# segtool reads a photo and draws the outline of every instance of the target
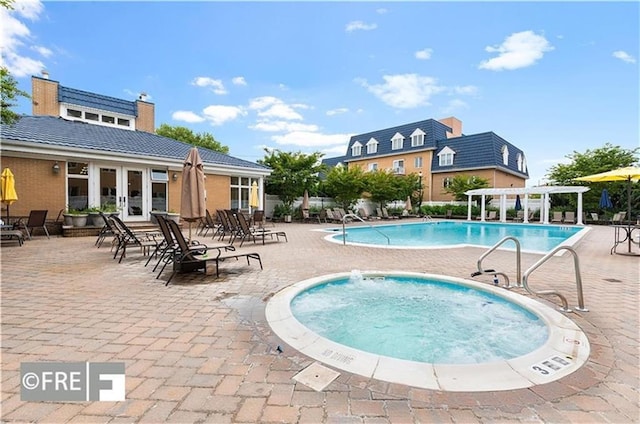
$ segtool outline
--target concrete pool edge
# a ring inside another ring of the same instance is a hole
[[[500,222],[458,221],[442,220],[436,220],[434,221],[394,222],[381,222],[376,225],[370,223],[346,226],[345,229],[348,233],[348,228],[356,228],[379,227],[403,225],[437,224],[449,222],[458,223],[468,223],[474,225],[494,225],[535,226],[544,228],[552,226],[557,227],[565,227],[580,228],[580,230],[559,244],[572,247],[582,239],[592,229],[588,226],[568,225],[562,225],[531,223],[526,224],[509,222],[506,223]],[[449,249],[469,247],[484,249],[488,249],[492,247],[490,246],[468,243],[464,243],[445,245],[422,245],[414,246],[373,244],[347,241],[346,245],[362,247],[367,247],[384,249],[417,250],[444,249]],[[344,244],[343,240],[337,235],[342,234],[342,228],[336,227],[313,230],[321,232],[328,233],[324,238],[325,241],[337,244]],[[548,251],[533,250],[522,248],[522,253],[540,254],[545,255]],[[515,251],[515,247],[510,243],[499,247],[498,250]],[[567,251],[561,250],[555,256],[563,256]]]
[[[433,364],[397,359],[362,351],[342,345],[322,337],[304,326],[292,315],[290,303],[297,294],[309,288],[335,280],[350,276],[351,272],[335,273],[300,281],[279,291],[267,303],[265,311],[267,321],[273,332],[294,349],[329,366],[351,373],[374,379],[426,389],[457,392],[499,391],[526,388],[555,381],[580,369],[589,357],[590,347],[587,337],[577,325],[564,315],[533,299],[499,288],[469,280],[441,275],[401,271],[360,271],[364,276],[399,276],[436,278],[495,294],[525,308],[540,317],[549,328],[549,337],[544,345],[530,353],[513,359],[483,364]]]

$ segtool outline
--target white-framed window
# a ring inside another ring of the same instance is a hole
[[[81,121],[99,125],[122,128],[131,130],[135,130],[135,118],[124,115],[119,116],[112,112],[107,112],[93,108],[86,108],[79,106],[62,103],[59,110],[61,116],[67,116]]]
[[[418,156],[414,158],[414,168],[422,168],[423,164],[423,160],[422,156]]]
[[[404,138],[400,133],[396,133],[391,140],[392,144],[392,150],[399,150],[403,148],[403,142]]]
[[[246,211],[250,210],[249,204],[251,187],[254,181],[259,185],[259,180],[255,178],[243,177],[230,177],[230,201],[231,209]]]
[[[413,147],[420,146],[424,145],[424,138],[425,132],[418,128],[411,134],[411,146]]]
[[[369,163],[368,166],[368,170],[369,172],[373,172],[378,170],[378,164],[376,163]]]
[[[450,187],[452,183],[453,179],[452,177],[445,177],[443,180],[443,187],[446,188]]]
[[[401,160],[394,160],[393,163],[392,168],[394,173],[397,174],[404,174],[405,172],[404,164],[404,160],[400,159]]]
[[[518,171],[525,172],[526,172],[526,160],[524,157],[522,153],[518,153],[517,158],[517,165]]]
[[[377,153],[378,149],[378,141],[374,138],[372,137],[367,143],[366,145],[367,149],[367,154],[373,154]]]
[[[501,153],[502,151],[503,163],[504,165],[508,165],[509,161],[509,151],[507,145],[504,145],[502,148]]]
[[[439,165],[442,166],[449,166],[453,165],[453,164],[455,153],[452,149],[448,147],[444,147],[438,154],[439,160]]]
[[[362,145],[360,142],[356,141],[352,146],[351,148],[351,152],[352,156],[360,156],[362,153]]]

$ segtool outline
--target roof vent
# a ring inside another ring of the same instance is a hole
[[[47,79],[49,79],[49,75],[48,71],[44,70],[41,71],[42,77],[42,78]]]

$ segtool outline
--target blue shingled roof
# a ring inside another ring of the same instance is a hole
[[[60,86],[58,88],[58,101],[60,102],[92,108],[109,111],[130,116],[137,116],[137,107],[136,102],[116,98],[71,88]]]
[[[528,172],[518,171],[517,162],[518,153],[524,158],[524,152],[492,132],[461,136],[447,139],[447,133],[452,130],[446,125],[434,119],[425,120],[357,135],[351,137],[345,156],[324,159],[323,163],[329,166],[334,166],[339,162],[346,162],[391,155],[399,155],[405,152],[428,150],[434,150],[431,172],[447,172],[481,168],[498,167],[528,177]],[[456,152],[453,165],[440,167],[438,154],[446,145]],[[418,127],[425,133],[423,146],[411,147],[411,135]],[[397,132],[404,136],[403,149],[399,150],[392,150],[391,140]],[[366,144],[371,138],[375,138],[379,142],[377,153],[367,154]],[[362,146],[361,156],[352,156],[352,147],[355,142],[359,142]],[[505,144],[508,148],[509,152],[508,166],[503,165],[502,148]]]
[[[518,171],[517,163],[518,153],[525,159],[524,152],[491,131],[478,134],[468,135],[447,139],[442,139],[437,142],[437,148],[433,156],[431,167],[432,173],[458,171],[476,168],[497,167],[517,173],[524,176],[528,176],[528,172]],[[455,152],[453,163],[451,166],[440,166],[438,154],[444,147],[448,147]],[[502,148],[506,145],[509,151],[508,166],[503,164]]]
[[[433,119],[429,119],[421,121],[352,136],[349,142],[346,155],[345,160],[360,159],[391,154],[397,154],[402,151],[407,151],[434,149],[436,146],[436,141],[442,138],[446,138],[446,132],[451,130],[449,127]],[[411,147],[411,135],[416,129],[420,129],[425,133],[424,140],[424,145],[420,146]],[[391,140],[397,132],[404,136],[403,150],[392,150],[392,145]],[[378,142],[378,146],[377,153],[367,154],[366,144],[371,138],[375,138]],[[351,148],[355,142],[359,142],[363,147],[361,156],[352,156],[352,152]]]
[[[29,142],[45,145],[105,152],[112,152],[116,154],[136,155],[148,157],[183,160],[192,146],[185,143],[151,133],[140,131],[134,131],[74,121],[48,116],[23,116],[15,124],[2,126],[1,133],[2,139]],[[263,171],[270,169],[265,166],[200,147],[199,152],[205,165],[218,165],[247,168]]]

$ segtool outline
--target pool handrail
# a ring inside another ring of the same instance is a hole
[[[348,218],[354,218],[366,224],[367,222],[365,221],[359,216],[353,213],[346,213],[342,218],[342,225],[343,245],[346,245],[346,230],[345,225],[347,217]],[[371,224],[369,224],[369,227],[375,231],[379,233],[387,239],[387,245],[390,245],[390,238],[385,234],[380,231]]]
[[[505,288],[522,287],[521,282],[521,248],[519,240],[513,236],[506,236],[484,253],[480,257],[477,262],[478,273],[472,273],[472,277],[485,273],[499,274],[504,276],[506,285]],[[489,269],[482,269],[482,261],[490,254],[507,241],[510,240],[514,241],[516,248],[516,285],[512,286],[509,281],[508,276],[504,273]]]
[[[563,305],[561,309],[564,312],[571,312],[566,299],[562,294],[555,290],[545,290],[536,292],[530,289],[528,282],[528,278],[532,272],[561,250],[567,250],[573,255],[576,281],[577,294],[578,300],[578,305],[575,309],[582,312],[586,312],[590,311],[584,307],[583,293],[581,276],[579,264],[579,259],[576,251],[569,246],[564,245],[560,245],[542,258],[525,271],[522,281],[524,287],[531,295],[555,295],[560,298]]]

